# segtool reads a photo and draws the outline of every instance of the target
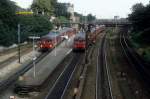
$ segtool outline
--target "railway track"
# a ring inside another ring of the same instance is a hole
[[[23,66],[22,65],[22,69],[21,67],[15,74],[10,76],[10,77],[5,80],[1,82],[0,83],[0,92],[1,92],[6,89],[9,88],[7,87],[15,83],[16,81],[19,77],[20,76],[27,72],[29,70],[33,67],[33,61],[32,61],[27,64]],[[49,54],[52,50],[56,50],[54,49],[51,50],[46,52],[37,57],[36,61],[35,59],[35,64],[36,64],[40,61],[46,56],[48,55],[48,52]],[[56,45],[56,47],[60,45],[62,42],[60,42],[60,43]]]
[[[50,90],[48,94],[45,98],[46,99],[63,99],[63,98],[68,87],[70,83],[71,79],[72,78],[77,66],[82,61],[83,57],[84,56],[80,53],[75,53],[72,60],[71,61],[65,68],[58,78],[55,82],[53,86]]]
[[[31,61],[31,62],[24,66],[22,66],[22,68],[15,73],[15,74],[10,76],[10,77],[5,80],[1,82],[0,83],[0,92],[1,92],[6,89],[8,88],[8,86],[12,85],[18,78],[19,76],[24,74],[26,72],[31,68],[33,67],[33,61]],[[47,53],[42,54],[36,59],[35,63],[37,63],[45,57],[49,52],[45,52]]]
[[[97,67],[96,82],[96,99],[113,99],[111,87],[111,83],[109,69],[107,63],[106,56],[107,58],[106,53],[106,34],[105,34],[101,42],[101,45],[98,51],[97,62]]]
[[[126,31],[122,31],[124,32],[120,33],[120,44],[122,48],[124,54],[126,58],[133,68],[137,73],[137,74],[144,83],[146,85],[144,85],[149,92],[150,92],[150,88],[149,90],[150,86],[149,84],[150,82],[150,78],[149,80],[150,76],[150,72],[149,74],[150,69],[149,64],[140,57],[132,47],[130,47],[131,45],[128,39],[128,36]]]
[[[3,61],[0,62],[0,68],[2,68],[6,66],[10,63],[18,59],[18,54],[16,50],[16,54],[15,54],[7,59]],[[21,49],[21,54],[24,55],[30,52],[31,50],[32,52],[32,47],[28,46],[27,47],[23,47],[22,51]]]

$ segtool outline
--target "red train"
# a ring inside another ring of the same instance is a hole
[[[102,30],[103,32],[105,28],[104,26],[99,26],[95,28],[94,29],[93,27],[91,31],[88,35],[89,44],[92,44],[96,43],[96,39],[100,32],[101,34]]]
[[[46,35],[41,37],[40,41],[38,42],[38,46],[40,51],[47,51],[52,49],[63,40],[62,36],[68,35],[66,36],[70,37],[76,33],[76,30],[72,28],[65,28],[59,31],[52,31]]]
[[[84,51],[86,47],[86,42],[87,44],[86,40],[85,35],[86,37],[85,32],[80,32],[77,34],[76,35],[75,39],[74,37],[73,50],[75,51],[79,50],[83,50]],[[105,28],[104,26],[98,26],[100,27],[92,28],[91,32],[87,34],[88,39],[87,37],[88,42],[87,46],[94,44],[96,41],[96,39],[100,32],[101,34],[102,30],[103,32]]]
[[[79,50],[83,50],[84,51],[86,47],[85,34],[85,32],[80,32],[77,34],[76,35],[75,39],[74,37],[73,49],[74,51]]]

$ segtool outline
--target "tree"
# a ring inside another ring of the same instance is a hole
[[[44,12],[45,13],[49,16],[53,14],[55,9],[54,8],[57,1],[58,0],[34,0],[33,5],[32,3],[31,7],[33,10],[33,11],[37,13],[37,12],[40,13]]]
[[[15,3],[8,0],[1,0],[0,3],[0,10],[1,14],[0,15],[0,19],[2,23],[9,26],[10,27],[14,27],[17,25],[15,23],[17,22],[17,18],[15,14],[17,6],[16,7]]]
[[[87,17],[87,21],[90,22],[94,21],[96,19],[95,16],[91,15],[93,14],[88,14]]]
[[[91,14],[89,14],[86,16],[83,15],[76,12],[75,11],[74,15],[80,18],[80,22],[84,22],[83,23],[86,21],[87,22],[91,22],[97,19],[96,18],[96,17]]]
[[[7,46],[9,46],[15,43],[17,43],[17,24],[20,23],[21,25],[21,42],[23,42],[27,40],[29,36],[35,34],[33,35],[38,35],[40,36],[46,34],[52,29],[52,25],[49,20],[49,18],[45,16],[35,15],[22,15],[16,16],[16,9],[21,9],[21,8],[15,5],[15,3],[8,0],[1,0],[0,3],[0,13],[1,11],[0,18],[0,45]]]
[[[143,4],[140,3],[138,4],[133,5],[132,9],[132,13],[129,15],[129,19],[131,22],[133,26],[135,32],[136,31],[140,31],[144,30],[145,26],[144,27],[145,23],[146,19],[145,21],[145,16],[147,13],[145,7],[144,8]]]
[[[8,0],[0,0],[0,13],[1,11],[0,18],[0,45],[8,46],[8,45],[12,44],[15,40],[16,39],[15,36],[17,25],[18,22],[17,17],[15,14],[17,6],[16,7],[15,3]]]
[[[131,21],[132,25],[133,25],[134,31],[143,31],[148,28],[150,27],[150,20],[149,22],[150,18],[150,4],[149,4],[145,6],[143,4],[139,3],[140,4],[135,4],[132,8],[132,12],[129,16],[129,20]]]
[[[133,12],[140,11],[141,11],[145,8],[143,4],[142,3],[138,3],[134,5],[133,4],[132,10]]]
[[[128,19],[129,19],[132,24],[134,35],[133,33],[133,37],[138,43],[145,44],[150,44],[149,37],[150,39],[150,33],[149,35],[150,31],[150,20],[149,22],[150,18],[150,4],[149,4],[145,6],[143,4],[139,3],[137,4],[135,4],[132,8],[132,13],[130,14]]]
[[[55,7],[55,15],[56,17],[63,16],[67,18],[68,19],[70,19],[71,14],[67,11],[66,3],[57,3]]]
[[[49,20],[48,17],[39,15],[33,15],[29,16],[20,16],[19,19],[20,17],[21,29],[22,42],[28,39],[28,36],[33,35],[41,36],[46,34],[52,29],[52,25]]]

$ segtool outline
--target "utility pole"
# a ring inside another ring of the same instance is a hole
[[[117,33],[117,19],[120,17],[118,16],[114,16],[115,24],[115,30]]]
[[[17,32],[18,36],[18,62],[21,63],[20,59],[21,61],[20,56],[20,24],[18,24],[18,34]]]
[[[85,55],[85,63],[86,65],[88,61],[87,57],[88,51],[88,31],[89,33],[88,29],[87,32],[85,29],[85,38],[86,42]]]
[[[88,62],[88,44],[89,44],[88,40],[88,36],[90,28],[89,29],[89,25],[88,23],[87,28],[85,23],[84,29],[86,34],[85,35],[86,44],[85,53],[85,64],[89,63]],[[85,22],[86,24],[86,19],[85,18]]]

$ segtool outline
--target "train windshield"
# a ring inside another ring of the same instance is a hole
[[[59,34],[61,32],[57,31],[52,31],[49,33],[54,34]]]
[[[85,32],[78,32],[77,36],[75,37],[81,38],[85,38]]]

